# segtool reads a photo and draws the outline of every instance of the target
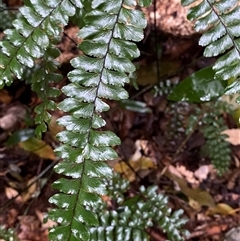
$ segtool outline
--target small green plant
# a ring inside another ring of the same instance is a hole
[[[221,175],[227,171],[229,167],[231,158],[231,150],[229,142],[226,141],[227,135],[221,133],[228,128],[225,122],[224,118],[224,114],[232,115],[233,113],[232,106],[227,103],[220,100],[213,101],[199,105],[183,102],[171,103],[166,109],[165,113],[169,119],[166,132],[166,138],[170,141],[183,140],[183,143],[187,139],[196,131],[202,133],[205,140],[205,144],[201,148],[200,152],[203,157],[208,157],[216,169],[219,175]]]
[[[4,30],[8,28],[13,28],[12,23],[15,18],[19,16],[19,12],[15,10],[8,9],[8,8],[5,3],[4,4],[2,0],[0,2],[0,17],[1,21],[0,26],[0,30]]]
[[[218,57],[218,58],[214,65],[200,70],[179,83],[169,97],[170,100],[179,101],[202,102],[207,102],[216,99],[225,93],[232,94],[240,91],[239,79],[240,75],[240,47],[239,43],[240,39],[239,32],[240,19],[239,18],[240,8],[238,0],[224,1],[226,0],[214,1],[205,0],[201,1],[191,0],[182,0],[182,5],[187,6],[193,4],[188,13],[188,18],[190,21],[194,21],[196,31],[203,33],[198,43],[205,48],[204,52],[204,56],[209,57]],[[240,96],[236,101],[240,104]]]
[[[182,5],[185,6],[195,3],[190,9],[188,13],[188,19],[195,22],[195,27],[196,31],[202,31],[203,33],[199,41],[200,46],[205,47],[204,56],[209,57],[215,57],[220,56],[217,60],[214,65],[200,70],[185,79],[178,84],[168,98],[175,101],[185,101],[201,103],[216,100],[225,93],[232,94],[240,91],[239,85],[240,81],[240,57],[239,32],[240,20],[238,16],[240,12],[239,0],[224,1],[209,1],[205,0],[197,2],[194,0],[182,0]],[[225,136],[220,133],[225,128],[226,128],[222,119],[217,112],[219,108],[215,106],[217,110],[212,109],[212,114],[206,113],[202,120],[203,124],[203,133],[206,140],[205,151],[211,159],[220,174],[227,170],[228,165],[229,167],[230,153],[229,144],[225,142]],[[238,97],[237,102],[240,103],[240,97]]]
[[[9,228],[10,229],[6,229],[4,226],[0,226],[0,240],[7,241],[19,241],[19,240],[16,235],[14,230]]]
[[[172,92],[173,88],[176,84],[177,83],[172,83],[170,79],[167,79],[163,81],[160,81],[158,85],[155,85],[153,90],[154,94],[154,96],[166,96],[170,94]]]
[[[239,24],[240,20],[238,16],[240,11],[239,0],[232,0],[228,1],[224,0],[218,1],[217,0],[211,1],[205,0],[197,2],[189,11],[188,14],[188,19],[195,22],[195,27],[196,31],[204,31],[199,41],[200,45],[205,47],[204,54],[207,57],[220,56],[216,62],[213,66],[214,74],[214,78],[218,80],[222,80],[237,79],[240,75],[239,66],[240,68],[240,61],[239,28]],[[187,6],[196,2],[196,0],[182,0],[182,5]]]
[[[174,213],[168,205],[168,199],[165,195],[157,194],[158,186],[152,186],[146,189],[143,185],[133,197],[126,198],[122,195],[127,192],[129,185],[128,181],[122,179],[120,175],[114,175],[111,180],[106,180],[108,184],[107,187],[112,203],[111,211],[106,203],[102,204],[98,206],[96,212],[98,215],[100,222],[100,226],[91,228],[91,240],[122,240],[123,238],[127,240],[138,240],[145,241],[149,240],[148,237],[147,228],[151,228],[154,226],[159,226],[167,235],[170,240],[182,241],[190,234],[182,227],[188,220],[181,217],[183,210],[179,210]]]
[[[225,130],[229,128],[227,126],[224,122],[223,114],[231,114],[232,110],[230,105],[220,100],[208,104],[204,104],[202,110],[196,106],[194,109],[195,113],[192,113],[188,120],[188,124],[186,130],[187,135],[195,130],[201,131],[205,139],[205,144],[201,148],[202,155],[209,157],[212,163],[220,175],[221,175],[227,171],[229,167],[231,158],[231,150],[229,142],[226,141],[227,135],[221,133]]]

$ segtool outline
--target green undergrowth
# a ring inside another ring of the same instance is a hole
[[[19,241],[19,239],[18,239],[16,234],[14,230],[10,228],[6,229],[4,226],[0,226],[0,240],[7,241]]]
[[[171,103],[167,108],[165,112],[166,116],[169,116],[169,121],[167,125],[166,134],[166,138],[170,141],[177,141],[181,140],[184,141],[189,138],[197,132],[204,137],[204,144],[199,148],[200,154],[199,158],[202,157],[208,158],[214,166],[220,176],[227,172],[229,169],[231,158],[231,150],[230,143],[226,139],[228,135],[221,133],[229,128],[226,122],[226,117],[232,118],[233,114],[233,110],[232,105],[220,100],[212,101],[212,102],[199,105],[185,102]]]
[[[142,185],[136,192],[134,196],[130,197],[126,197],[129,187],[129,182],[125,180],[119,175],[115,174],[111,180],[106,180],[111,204],[109,208],[109,201],[102,204],[97,207],[96,212],[98,215],[100,222],[100,226],[91,228],[91,240],[122,240],[120,239],[129,240],[137,240],[146,241],[150,239],[148,233],[150,233],[152,228],[156,227],[160,227],[170,240],[182,240],[189,235],[188,231],[183,228],[183,226],[188,220],[182,217],[183,210],[179,210],[174,212],[172,210],[168,205],[168,198],[164,195],[158,193],[158,186],[153,186],[146,188]]]

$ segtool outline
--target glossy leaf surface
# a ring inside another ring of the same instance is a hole
[[[233,78],[237,79],[240,75],[240,17],[240,6],[238,0],[230,0],[216,1],[218,0],[209,1],[205,0],[198,2],[194,0],[182,0],[182,5],[187,6],[195,2],[197,2],[190,9],[188,13],[188,18],[195,22],[195,29],[198,31],[204,31],[199,41],[199,44],[205,47],[204,55],[207,57],[220,56],[216,62],[213,67],[214,73],[214,79],[219,80],[227,80]],[[220,91],[218,95],[222,94]],[[235,92],[232,89],[231,92]],[[228,92],[230,91],[228,88]]]
[[[124,1],[111,1],[93,0],[85,14],[85,25],[79,32],[79,37],[83,40],[79,47],[84,54],[71,60],[71,64],[74,68],[68,75],[70,83],[61,89],[66,97],[59,105],[59,109],[68,114],[58,119],[58,124],[64,126],[65,130],[57,134],[57,138],[62,144],[56,150],[57,155],[64,160],[55,167],[56,172],[70,178],[58,180],[52,185],[61,192],[55,195],[49,200],[59,208],[49,212],[49,217],[57,222],[60,226],[50,231],[50,238],[54,240],[60,240],[63,236],[65,241],[81,240],[85,241],[92,240],[92,234],[94,233],[95,240],[109,240],[110,236],[115,240],[125,240],[136,237],[146,241],[146,235],[123,225],[109,230],[107,233],[103,232],[103,224],[96,215],[96,208],[101,202],[97,195],[107,195],[106,184],[102,179],[106,178],[111,179],[112,171],[105,162],[119,157],[113,147],[120,144],[120,139],[112,132],[102,130],[106,123],[100,113],[109,109],[106,99],[115,100],[120,100],[128,98],[128,93],[123,89],[124,84],[130,82],[128,75],[136,70],[131,60],[139,56],[139,52],[135,43],[129,40],[140,41],[143,36],[143,28],[147,25],[142,11],[131,9],[120,3]],[[64,202],[69,197],[73,200]]]
[[[225,81],[214,79],[214,75],[215,73],[212,69],[212,67],[207,67],[196,72],[182,81],[174,88],[172,92],[168,97],[169,100],[178,101],[201,102],[205,102],[213,100],[217,98],[223,94],[225,90],[227,84],[226,81]]]

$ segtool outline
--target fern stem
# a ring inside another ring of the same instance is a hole
[[[233,45],[236,50],[237,50],[239,57],[240,59],[240,49],[234,40],[234,37],[230,32],[227,26],[224,22],[220,15],[218,13],[214,6],[211,2],[212,1],[206,0],[211,7],[211,8],[215,13],[219,20],[222,25],[222,27],[223,25],[227,34],[231,39]]]

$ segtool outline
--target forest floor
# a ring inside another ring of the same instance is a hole
[[[139,89],[135,89],[133,85],[126,86],[131,100],[141,102],[140,107],[136,105],[121,104],[110,102],[111,110],[103,115],[107,123],[106,129],[113,131],[121,138],[122,144],[116,149],[120,157],[108,164],[116,171],[120,173],[131,182],[132,190],[136,189],[141,185],[149,186],[153,184],[159,186],[159,192],[163,193],[169,197],[169,205],[173,210],[184,209],[184,217],[189,219],[185,227],[191,233],[186,241],[223,241],[227,232],[233,231],[240,226],[240,134],[236,130],[237,136],[230,134],[231,156],[229,170],[220,177],[214,169],[210,158],[202,153],[201,149],[206,141],[201,131],[198,127],[189,134],[186,134],[187,123],[195,108],[204,109],[203,105],[183,102],[173,103],[167,100],[167,95],[171,89],[173,84],[183,79],[194,72],[213,63],[214,59],[207,59],[202,57],[203,49],[198,46],[198,35],[194,34],[187,36],[176,35],[168,31],[158,31],[155,35],[153,27],[149,26],[146,30],[145,38],[139,45],[142,56],[134,62],[140,67],[137,82]],[[55,192],[51,187],[51,183],[60,177],[53,172],[53,166],[59,161],[53,150],[59,144],[54,135],[63,129],[56,124],[56,119],[63,114],[59,111],[52,112],[52,119],[47,132],[43,136],[42,141],[32,137],[35,126],[33,122],[34,114],[33,109],[41,101],[26,83],[22,81],[15,81],[13,85],[0,90],[0,225],[4,225],[5,230],[13,229],[16,235],[15,241],[47,241],[48,229],[54,225],[53,221],[44,222],[44,216],[51,207],[48,201],[49,197]],[[74,26],[69,26],[65,31],[58,46],[62,53],[58,60],[63,64],[59,70],[65,78],[56,86],[60,88],[68,82],[66,75],[71,69],[69,60],[79,54],[76,45],[77,40],[76,35],[78,29]],[[152,241],[162,241],[167,239],[164,233],[158,228],[153,228],[150,233]],[[223,112],[222,117],[228,129],[238,129],[232,115]],[[7,1],[9,6],[14,7],[20,1]],[[0,241],[8,239],[2,235],[4,231],[0,229]],[[240,241],[240,232],[238,238],[225,241]],[[61,102],[62,96],[55,100]]]

